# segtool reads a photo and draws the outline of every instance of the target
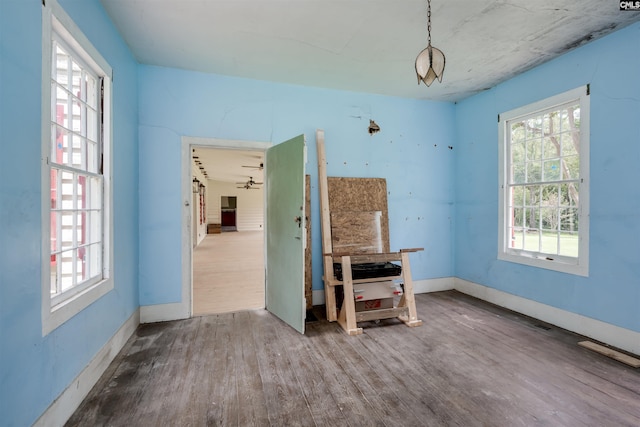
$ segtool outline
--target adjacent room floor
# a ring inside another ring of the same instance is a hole
[[[240,232],[224,232],[217,234],[208,234],[200,244],[193,250],[193,315],[216,314],[251,309],[263,308],[265,303],[264,239],[264,231],[244,231]]]
[[[409,329],[396,319],[365,323],[363,336],[347,336],[337,324],[324,321],[321,310],[316,310],[319,320],[307,324],[307,333],[302,336],[265,310],[238,312],[163,323],[141,325],[67,424],[71,426],[297,426],[533,426],[640,426],[640,371],[576,345],[585,338],[453,291],[416,295],[418,312],[425,325]]]

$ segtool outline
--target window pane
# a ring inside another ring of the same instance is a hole
[[[73,143],[72,146],[72,154],[71,163],[68,165],[78,169],[84,169],[82,151],[83,153],[83,138],[75,134],[74,134],[72,138]]]
[[[511,152],[511,159],[512,171],[511,182],[516,183],[525,183],[525,143],[515,143],[511,145],[511,146],[510,154]]]
[[[524,235],[523,230],[520,228],[512,228],[510,233],[511,237],[510,244],[510,248],[517,249],[523,249]]]
[[[543,163],[543,181],[554,181],[559,180],[561,175],[560,172],[560,159],[554,159],[552,160],[548,160]]]
[[[94,244],[86,247],[84,267],[85,267],[86,277],[87,280],[91,278],[100,277],[102,274],[102,253],[100,244]]]
[[[87,238],[86,243],[90,243],[92,244],[101,242],[102,238],[102,217],[100,211],[90,211],[86,213],[86,226]]]
[[[102,181],[101,177],[95,177],[87,177],[86,198],[86,205],[87,209],[91,209],[98,210],[102,208]]]
[[[543,229],[548,230],[557,230],[559,222],[559,210],[556,208],[552,208],[548,207],[541,209],[541,224]]]
[[[578,153],[577,147],[579,146],[579,132],[565,132],[560,135],[561,144],[562,150],[562,156],[566,156],[577,155]]]
[[[540,136],[539,130],[539,126],[537,124],[537,118],[530,118],[525,121],[525,137],[529,140]]]
[[[524,187],[522,186],[514,186],[516,187],[511,187],[512,195],[511,202],[511,206],[523,206],[524,204]]]
[[[564,157],[562,161],[563,161],[563,171],[562,178],[565,180],[579,179],[579,155]]]
[[[559,238],[559,249],[558,254],[560,255],[572,257],[579,257],[579,244],[578,235],[575,233],[560,233]]]
[[[571,232],[578,231],[578,209],[574,208],[567,208],[561,210],[560,228],[561,231],[569,231]]]
[[[50,249],[51,253],[58,252],[61,248],[60,239],[58,239],[59,227],[61,223],[60,216],[60,212],[50,212]]]
[[[75,250],[75,257],[76,255],[75,262],[75,284],[79,284],[85,280],[85,270],[84,261],[86,253],[86,248],[82,247]]]
[[[73,95],[77,97],[81,100],[86,99],[82,96],[81,87],[82,73],[81,68],[77,62],[72,61],[72,87],[71,91]]]
[[[96,110],[98,105],[97,100],[97,79],[89,74],[85,73],[86,102],[93,110]]]
[[[527,160],[537,160],[541,159],[542,151],[542,143],[541,139],[537,138],[536,139],[527,141]]]
[[[76,234],[76,239],[75,246],[80,246],[86,243],[85,238],[86,230],[86,226],[85,222],[86,212],[82,211],[83,212],[76,212],[75,217],[76,222],[75,226]]]
[[[540,162],[536,161],[537,162],[529,162],[526,164],[527,172],[527,182],[533,183],[540,182],[542,178],[542,174]]]
[[[540,187],[538,186],[526,186],[525,189],[525,204],[529,206],[537,206],[539,203],[540,198],[539,195],[540,191]]]
[[[526,173],[525,164],[523,163],[517,163],[513,165],[512,170],[512,180],[511,182],[515,184],[521,184],[526,182]]]
[[[524,225],[524,209],[522,208],[514,208],[513,211],[513,216],[512,220],[513,222],[513,226],[516,228],[522,228]]]
[[[554,254],[552,255],[558,254],[558,237],[556,233],[542,233],[542,239],[541,244],[542,242],[541,252],[547,254]]]
[[[52,121],[66,128],[69,128],[68,116],[69,100],[69,96],[67,91],[57,85],[53,85],[53,90],[52,90],[56,97],[55,104],[55,108],[52,112]]]
[[[73,213],[68,211],[64,211],[60,213],[61,217],[61,233],[59,237],[60,239],[61,249],[68,249],[73,247],[74,234],[74,228],[73,230],[74,222]]]
[[[98,123],[97,114],[96,110],[90,108],[86,108],[86,134],[87,138],[94,142],[98,140]]]
[[[525,208],[524,213],[524,226],[529,229],[537,230],[539,228],[540,212],[540,208]]]
[[[83,127],[83,117],[86,115],[83,113],[84,105],[83,103],[82,105],[76,97],[71,97],[72,101],[72,119],[71,130],[78,133],[82,133],[84,128]]]
[[[62,209],[75,209],[74,200],[74,174],[69,172],[63,171],[61,173],[61,196],[62,201],[61,206]]]
[[[69,57],[65,51],[56,43],[55,46],[53,56],[54,54],[53,62],[55,69],[54,73],[52,77],[56,81],[64,87],[67,88],[69,83]]]
[[[98,173],[98,169],[97,164],[98,166],[97,155],[97,145],[95,142],[87,141],[86,152],[86,167],[88,172],[94,173]]]
[[[59,280],[60,266],[58,262],[59,258],[59,255],[51,255],[50,260],[50,291],[52,295],[59,293]]]
[[[554,135],[549,137],[545,137],[543,141],[543,158],[554,158],[560,156],[560,143]]]
[[[568,184],[569,195],[570,197],[570,201],[569,205],[573,207],[580,205],[579,204],[579,190],[580,184],[576,182],[577,183],[572,183]]]
[[[524,233],[525,234],[524,245],[524,250],[536,252],[540,252],[540,238],[538,230],[529,230]]]
[[[75,250],[70,250],[61,253],[59,257],[60,267],[60,291],[63,292],[69,289],[73,286],[73,276],[75,257]]]

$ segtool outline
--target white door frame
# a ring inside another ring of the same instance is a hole
[[[182,237],[182,275],[182,296],[180,305],[183,318],[190,318],[193,314],[193,297],[192,292],[193,282],[192,273],[193,269],[192,250],[192,180],[191,159],[192,148],[196,147],[243,150],[248,151],[265,151],[274,144],[270,142],[247,141],[210,138],[190,137],[182,136],[181,165],[182,174],[181,191],[183,204],[181,233]]]

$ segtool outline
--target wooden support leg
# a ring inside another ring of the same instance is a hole
[[[402,273],[404,284],[404,293],[401,299],[399,306],[406,306],[409,312],[408,316],[399,316],[400,320],[404,322],[408,326],[413,327],[422,325],[422,320],[417,319],[417,312],[415,302],[412,279],[409,261],[409,253],[405,252],[401,252],[402,269]]]
[[[324,272],[325,294],[326,316],[328,321],[333,322],[337,321],[337,309],[336,300],[335,287],[329,285],[330,278],[334,277],[333,264],[333,260],[331,256],[324,256]]]
[[[338,319],[339,323],[346,332],[350,335],[355,335],[362,334],[363,330],[357,327],[355,311],[355,302],[354,298],[351,265],[351,260],[349,256],[342,256],[342,270],[343,278],[344,298]]]

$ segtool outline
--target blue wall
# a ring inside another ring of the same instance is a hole
[[[108,18],[98,0],[59,0],[62,6],[114,69],[114,127],[113,162],[115,289],[79,314],[46,336],[42,337],[41,308],[41,136],[42,2],[38,0],[0,0],[0,139],[2,146],[0,167],[0,425],[25,426],[34,422],[39,416],[82,370],[106,342],[135,311],[139,305],[137,282],[138,269],[137,146],[137,64]]]
[[[140,264],[140,303],[146,305],[179,302],[181,294],[181,210],[180,176],[191,171],[180,171],[181,136],[188,136],[243,140],[267,141],[276,144],[302,133],[306,135],[308,150],[307,172],[312,176],[313,289],[322,289],[320,222],[318,202],[315,129],[325,129],[328,176],[385,177],[388,185],[391,250],[424,246],[426,250],[412,255],[412,272],[415,280],[452,276],[453,159],[456,151],[448,148],[454,141],[454,104],[429,102],[340,91],[324,90],[197,73],[150,66],[140,66],[140,187],[146,189],[140,196]],[[369,119],[375,120],[383,130],[373,136],[368,133]]]
[[[43,338],[41,331],[41,228],[40,147],[42,6],[40,0],[0,0],[0,254],[0,424],[28,426],[51,404],[139,306],[181,301],[181,174],[181,136],[281,142],[303,132],[307,138],[312,191],[314,289],[322,289],[315,128],[325,129],[329,176],[384,176],[388,182],[392,249],[425,246],[426,251],[412,255],[412,269],[415,280],[454,276],[640,332],[640,167],[640,30],[639,23],[574,51],[457,105],[300,87],[137,65],[97,0],[58,0],[114,69],[114,290]],[[591,197],[590,276],[586,278],[497,261],[498,169],[497,114],[590,82],[591,86]],[[375,120],[383,130],[374,136],[367,133],[369,119]]]
[[[456,188],[455,275],[460,278],[636,331],[640,330],[640,152],[640,23],[634,25],[566,54],[479,95],[463,100],[456,109],[457,148],[455,162]],[[580,277],[497,260],[498,242],[498,114],[588,83],[591,89],[590,156],[590,277]]]

